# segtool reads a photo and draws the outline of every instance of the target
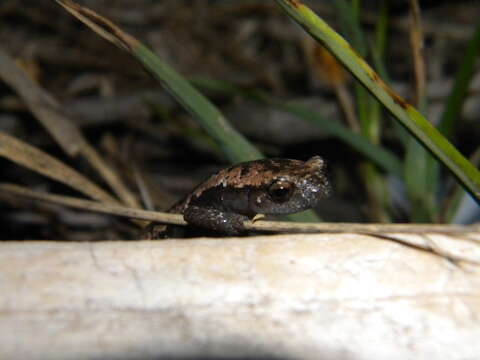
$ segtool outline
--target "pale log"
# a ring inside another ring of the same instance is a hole
[[[204,358],[332,359],[480,359],[480,266],[469,263],[456,263],[425,251],[366,235],[346,234],[312,234],[271,236],[237,239],[75,243],[59,242],[0,242],[0,359],[187,359]],[[479,258],[480,233],[457,238],[452,235],[430,235],[437,246],[453,249],[457,254]],[[425,241],[422,235],[414,241]]]

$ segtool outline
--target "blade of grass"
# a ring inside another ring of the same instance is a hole
[[[335,4],[337,18],[340,19],[341,27],[347,39],[349,39],[354,49],[363,57],[365,57],[367,52],[365,37],[359,23],[359,11],[360,4],[358,1],[354,1],[349,4],[344,0],[337,0],[333,3]],[[357,82],[354,84],[356,103],[359,121],[362,129],[362,133],[365,133],[365,128],[368,128],[369,117],[368,100],[368,95],[364,87]]]
[[[19,95],[40,123],[49,133],[58,145],[70,156],[78,155],[83,144],[79,129],[71,122],[64,120],[59,112],[59,104],[54,98],[31,80],[27,76],[15,62],[10,55],[6,52],[4,48],[0,47],[0,78]]]
[[[375,221],[388,223],[392,220],[389,213],[390,195],[386,177],[379,173],[378,169],[370,163],[364,163],[361,168],[364,173],[365,183],[370,200],[372,211],[372,217]],[[374,45],[370,47],[372,56],[376,56],[375,67],[377,71],[385,72],[384,61],[384,56],[387,39],[388,27],[388,2],[382,1],[378,12],[375,33]],[[363,133],[369,140],[373,144],[378,145],[380,142],[381,131],[382,109],[380,103],[372,96],[368,96],[368,121],[364,122]]]
[[[385,74],[386,72],[384,64],[385,60],[384,56],[387,39],[388,27],[388,2],[381,2],[377,18],[377,21],[375,31],[375,40],[373,48],[371,52],[373,57],[376,58],[374,62],[375,66],[377,72]],[[370,120],[368,126],[365,130],[365,134],[373,144],[378,144],[380,140],[381,116],[382,115],[380,103],[372,96],[369,99],[369,114]]]
[[[475,71],[475,65],[477,58],[480,54],[480,25],[477,25],[468,44],[457,73],[455,79],[454,85],[448,98],[438,126],[439,131],[447,137],[450,137],[454,128],[456,120],[460,114],[465,100],[466,100],[469,87]]]
[[[302,105],[290,104],[274,100],[262,92],[245,90],[237,87],[229,82],[222,81],[204,78],[196,78],[191,80],[199,87],[213,91],[217,91],[247,98],[262,103],[279,110],[289,113],[319,126],[329,134],[336,137],[364,155],[367,158],[388,172],[398,176],[402,174],[402,167],[400,162],[394,154],[382,147],[372,144],[362,136],[352,132],[346,127],[340,123],[329,119],[325,119],[322,115]]]
[[[332,56],[330,52],[320,45],[313,38],[306,36],[303,42],[305,53],[309,67],[309,76],[318,81],[326,85],[329,89],[335,93],[339,107],[343,114],[344,119],[351,131],[358,133],[360,132],[355,106],[348,84],[349,73],[348,75],[343,66]]]
[[[247,161],[262,158],[262,154],[228,123],[221,112],[205,97],[171,67],[159,59],[156,55],[140,42],[124,32],[110,21],[94,12],[69,0],[54,0],[99,35],[111,42],[124,49],[135,57],[177,100],[183,107],[189,111],[204,129],[220,146],[230,161],[235,162]]]
[[[450,196],[447,197],[442,209],[441,218],[442,221],[448,223],[452,223],[455,219],[458,213],[462,203],[466,195],[465,191],[460,185],[456,184]],[[480,165],[480,146],[472,155],[470,158],[470,161],[478,166]]]
[[[358,53],[363,56],[366,56],[367,50],[365,38],[364,34],[360,26],[359,21],[360,5],[359,1],[353,1],[349,3],[345,0],[335,0],[334,3],[336,10],[336,15],[340,20],[341,27],[347,36],[353,46]]]
[[[69,12],[99,35],[133,55],[169,92],[173,96],[183,105],[222,149],[229,160],[234,163],[264,158],[263,154],[259,151],[244,137],[234,129],[215,106],[183,77],[171,67],[162,61],[142,43],[124,32],[109,20],[88,9],[68,0],[54,0]],[[288,218],[295,221],[306,221],[319,220],[318,216],[311,210],[300,214],[289,215]]]
[[[233,162],[237,162],[253,160],[263,158],[263,155],[240,134],[233,128],[216,107],[212,105],[209,101],[188,82],[167,65],[159,60],[158,57],[142,44],[138,44],[134,51],[137,58],[142,62],[144,66],[151,70],[155,69],[154,76],[159,80],[168,88],[169,92],[175,96],[179,102],[197,118],[202,126],[217,142],[229,159]]]
[[[387,206],[388,194],[383,175],[379,173],[377,168],[373,164],[366,162],[361,162],[359,167],[365,188],[366,188],[369,202],[369,216],[374,221],[388,222],[389,218],[387,211]],[[355,82],[354,87],[357,108],[359,119],[361,126],[361,134],[373,144],[379,144],[380,140],[380,107],[378,103],[359,82]],[[337,12],[337,17],[343,25],[343,30],[355,50],[363,57],[367,57],[367,47],[364,33],[359,21],[361,8],[361,0],[352,0],[349,4],[344,0],[335,1]],[[377,36],[379,32],[377,25]],[[378,18],[382,18],[381,13]],[[384,26],[383,30],[386,31]]]
[[[135,197],[122,181],[120,176],[106,162],[84,137],[81,132],[71,119],[66,116],[62,110],[62,107],[54,97],[29,78],[15,63],[13,59],[0,47],[0,78],[4,80],[9,86],[19,94],[32,113],[41,124],[50,134],[57,143],[69,156],[74,157],[79,155],[83,156],[111,187],[120,199],[126,204],[133,207],[137,207],[138,203]]]
[[[410,137],[407,143],[407,149],[404,168],[406,189],[410,202],[411,212],[411,219],[415,222],[430,222],[435,221],[437,186],[438,180],[434,177],[433,168],[435,160],[431,154],[414,139]],[[415,102],[418,108],[423,112],[427,110],[426,79],[425,61],[423,51],[423,33],[420,8],[417,0],[409,0],[409,17],[410,23],[409,30],[411,51],[414,68],[415,80],[414,84]]]
[[[330,223],[314,224],[259,220],[254,222],[244,221],[245,228],[253,230],[293,232],[326,233],[359,233],[372,235],[409,233],[418,234],[429,234],[433,233],[458,234],[478,233],[480,225],[463,225],[411,224],[398,223],[394,224],[337,223]],[[172,224],[187,225],[181,215],[143,210],[101,203],[94,201],[36,191],[10,183],[0,183],[0,194],[14,194],[23,198],[42,201],[66,206],[86,211],[90,211],[130,218],[145,220],[150,220]],[[474,239],[466,240],[476,246],[480,243]]]
[[[94,199],[109,203],[119,203],[114,198],[88,179],[73,169],[58,160],[38,149],[3,132],[0,132],[0,156],[52,179],[62,183]]]
[[[269,103],[274,107],[292,114],[298,117],[321,126],[326,131],[344,142],[389,173],[397,175],[401,173],[401,166],[399,160],[394,154],[382,147],[370,143],[363,137],[352,132],[346,127],[339,123],[323,117],[319,114],[305,107],[300,105],[281,103]]]
[[[371,50],[373,64],[375,69],[382,79],[389,85],[390,81],[385,64],[384,55],[386,43],[386,38],[383,38],[387,33],[390,24],[388,12],[388,2],[382,0],[381,5],[380,12],[376,30],[376,45],[371,47],[370,52]],[[405,147],[410,137],[406,129],[398,122],[394,122],[392,125],[396,136]],[[380,114],[382,109],[381,104],[375,97],[371,97],[371,108],[375,107],[378,110],[372,110],[375,116],[376,111]]]
[[[0,193],[11,194],[29,199],[37,200],[61,205],[83,210],[125,217],[132,219],[149,220],[168,223],[171,224],[184,225],[186,224],[181,214],[174,214],[143,210],[135,208],[131,208],[115,204],[107,203],[54,194],[35,191],[15,184],[5,183],[0,183]]]
[[[460,115],[464,103],[467,98],[468,90],[475,70],[475,66],[477,59],[480,54],[480,24],[475,29],[469,41],[455,78],[455,81],[450,94],[447,100],[438,126],[439,130],[447,137],[451,137],[455,126],[455,122]],[[444,206],[442,220],[450,222],[454,219],[461,203],[464,193],[463,189],[457,187],[452,195]],[[480,149],[477,149],[471,158],[471,162],[478,165],[480,154]],[[439,168],[436,163],[435,172],[438,179],[439,175]]]
[[[480,204],[480,172],[412,106],[403,99],[386,85],[371,68],[351,47],[347,42],[306,6],[297,0],[275,0],[278,5],[293,19],[298,23],[310,34],[333,53],[360,82],[382,103],[393,116],[397,120],[444,164],[463,185],[476,201]]]

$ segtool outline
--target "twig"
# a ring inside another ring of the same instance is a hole
[[[314,232],[331,233],[355,233],[371,235],[374,234],[397,233],[410,233],[414,234],[423,233],[457,233],[480,232],[480,226],[476,225],[465,226],[461,225],[422,224],[375,224],[353,223],[298,223],[274,221],[258,221],[253,224],[249,222],[244,223],[245,228],[250,230],[265,231],[297,232],[308,233]]]
[[[27,198],[59,204],[88,211],[92,211],[102,213],[135,219],[146,220],[180,225],[184,225],[187,223],[183,220],[183,216],[179,214],[172,214],[149,211],[108,204],[66,196],[38,192],[13,184],[8,184],[4,183],[0,185],[0,192],[13,194]]]
[[[446,234],[465,233],[478,233],[480,230],[480,225],[472,225],[468,226],[458,225],[416,224],[367,224],[345,223],[302,223],[271,221],[245,221],[244,225],[246,229],[258,231],[268,231],[298,233],[313,233],[317,232],[328,233],[355,233],[371,235],[373,234],[410,233],[414,234],[423,233],[442,233]],[[27,198],[50,202],[85,210],[103,213],[130,218],[153,221],[178,225],[186,225],[182,215],[135,209],[121,206],[103,204],[98,202],[70,197],[38,192],[13,184],[6,184],[0,184],[0,192],[18,195]]]

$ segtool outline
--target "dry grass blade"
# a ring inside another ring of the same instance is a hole
[[[418,235],[424,233],[455,234],[466,234],[473,233],[478,234],[480,231],[480,225],[474,225],[467,226],[459,225],[417,224],[367,224],[345,223],[298,223],[274,221],[248,221],[243,224],[248,230],[285,232],[296,233],[311,233],[315,232],[330,233],[347,233],[378,234],[409,233]],[[41,193],[13,184],[0,184],[0,192],[14,193],[19,196],[41,200],[82,209],[138,219],[155,221],[183,225],[187,224],[181,215],[134,209],[121,206],[115,206],[107,205],[92,201],[63,196]]]
[[[307,57],[307,59],[313,75],[333,89],[336,94],[340,107],[351,130],[356,133],[360,133],[360,127],[355,110],[353,101],[348,89],[348,82],[347,73],[333,56],[323,47],[316,42],[310,37],[306,37],[304,40],[304,46]]]
[[[89,9],[81,6],[70,0],[54,0],[61,6],[95,32],[102,37],[125,50],[138,60],[141,65],[183,106],[222,149],[228,159],[234,163],[239,162],[259,159],[263,157],[260,151],[254,146],[228,122],[224,115],[202,94],[185,78],[169,65],[158,57],[149,49],[139,41],[123,31],[111,21]]]
[[[80,131],[68,117],[64,115],[60,106],[53,96],[29,79],[23,71],[19,68],[5,51],[0,48],[0,77],[20,95],[32,112],[44,127],[52,136],[59,145],[71,156],[81,154],[104,179],[111,187],[120,199],[126,204],[133,207],[138,207],[138,203],[135,197],[123,183],[117,174],[103,159],[93,147],[89,144]]]
[[[423,37],[422,24],[419,5],[417,0],[410,0],[410,24],[411,22],[410,31],[410,40],[413,56],[415,79],[415,104],[422,109],[426,94],[426,75],[425,62],[423,50]]]
[[[354,233],[371,236],[380,239],[400,243],[404,245],[433,253],[454,262],[464,261],[479,264],[480,252],[479,226],[454,226],[432,225],[396,224],[385,225],[379,224],[366,224],[324,223],[318,224],[259,221],[254,223],[245,221],[244,225],[248,229],[255,230],[297,233],[315,232],[320,233]],[[87,211],[91,211],[134,219],[146,220],[169,224],[186,225],[181,214],[171,214],[130,208],[70,197],[38,192],[13,184],[0,184],[0,194],[11,195],[63,205]]]
[[[294,232],[310,232],[339,233],[385,234],[388,233],[412,233],[416,234],[423,233],[449,233],[453,234],[462,233],[476,233],[480,232],[480,226],[476,225],[465,226],[461,225],[425,224],[375,224],[353,223],[295,223],[275,221],[259,221],[254,223],[244,222],[245,227],[252,230]]]
[[[28,78],[22,70],[17,66],[12,58],[0,46],[0,77],[4,82],[18,93],[32,112],[65,152],[71,156],[77,155],[84,144],[80,132],[76,126],[70,122],[65,120],[60,112],[59,105],[56,100],[45,91]]]
[[[330,27],[327,23],[300,1],[275,0],[280,7],[306,31],[334,54],[334,55],[385,107],[394,117],[403,126],[426,148],[436,156],[438,160],[442,162],[462,184],[480,205],[480,171],[473,166],[454,146],[413,107],[386,85],[367,63],[355,52],[347,41]]]
[[[124,32],[108,19],[85,7],[83,7],[70,0],[53,0],[56,2],[72,15],[77,18],[88,26],[98,34],[119,47],[129,51],[138,44],[138,41]]]
[[[98,172],[111,187],[117,195],[126,205],[137,208],[140,207],[136,198],[128,188],[127,188],[118,175],[104,160],[96,150],[95,148],[86,143],[81,152],[83,156],[87,159]]]
[[[24,166],[45,176],[63,183],[80,192],[94,199],[105,202],[114,203],[118,202],[110,195],[88,179],[73,169],[56,159],[42,151],[11,136],[3,132],[0,132],[0,156],[4,157],[20,165]]]
[[[0,191],[8,194],[12,194],[26,198],[58,204],[83,210],[96,212],[124,217],[132,219],[146,220],[171,224],[184,225],[187,223],[183,220],[183,216],[179,214],[172,214],[157,212],[125,207],[119,205],[107,204],[99,202],[71,197],[38,192],[24,187],[13,184],[8,184],[4,183],[0,185]]]

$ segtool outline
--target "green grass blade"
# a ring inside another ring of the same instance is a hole
[[[336,15],[339,20],[343,32],[352,45],[356,52],[362,56],[366,56],[367,52],[365,37],[358,20],[358,13],[360,9],[360,3],[357,1],[349,3],[345,0],[335,0],[334,4],[336,9]],[[357,82],[354,85],[354,90],[356,102],[357,114],[361,128],[362,135],[365,135],[368,130],[370,124],[369,103],[370,98],[365,88]]]
[[[215,106],[182,76],[171,67],[162,61],[151,51],[139,41],[123,31],[109,20],[87,8],[81,6],[69,0],[54,0],[60,5],[99,35],[109,41],[133,55],[156,79],[160,81],[163,85],[193,116],[206,131],[219,145],[232,163],[259,159],[265,157],[250,142],[233,128]],[[319,220],[318,216],[311,210],[297,214],[289,215],[288,218],[297,221],[308,221]]]
[[[480,24],[475,29],[469,42],[462,61],[456,74],[455,81],[450,94],[448,98],[438,126],[439,131],[446,137],[450,137],[454,131],[455,125],[459,126],[454,122],[459,118],[464,102],[467,98],[468,90],[475,70],[475,66],[477,59],[480,54]],[[454,219],[464,194],[463,190],[457,187],[452,196],[447,202],[445,206],[447,215],[443,215],[443,219],[450,223]],[[480,149],[477,149],[471,159],[473,163],[478,163],[480,156]],[[436,163],[433,171],[438,178],[439,176],[439,167]]]
[[[220,111],[205,97],[187,80],[166,64],[159,59],[156,55],[143,45],[139,45],[133,53],[142,63],[169,91],[178,101],[198,119],[204,128],[219,144],[228,157],[232,162],[236,162],[252,160],[261,158],[264,156],[227,122]],[[312,211],[306,211],[302,213],[289,215],[288,218],[294,221],[314,222],[319,220],[318,216]]]
[[[307,7],[297,0],[275,0],[278,5],[293,19],[298,23],[310,34],[324,46],[329,49],[332,53],[387,109],[393,116],[397,120],[447,167],[462,184],[478,203],[480,203],[480,172],[412,106],[390,89],[386,85],[364,60],[353,50],[349,44],[326,23]]]
[[[436,211],[438,207],[436,203],[436,198],[438,183],[438,179],[434,171],[436,160],[415,138],[409,137],[407,144],[404,171],[406,189],[410,203],[410,217],[413,222],[432,222],[436,220]],[[421,18],[421,12],[419,7],[418,0],[411,0],[409,4],[409,15],[411,23],[409,30],[411,53],[415,71],[415,90],[417,105],[418,109],[422,112],[426,111],[428,107],[428,101],[426,91],[426,87],[425,58],[422,50],[423,36],[423,30]]]
[[[238,162],[258,159],[264,157],[251,143],[231,126],[220,111],[204,96],[191,85],[186,79],[176,72],[173,68],[162,61],[151,51],[139,41],[123,31],[111,21],[89,9],[81,6],[70,0],[54,0],[60,5],[99,35],[109,41],[133,55],[156,79],[160,81],[163,85],[198,122],[203,128],[220,146],[230,161]]]
[[[384,60],[384,55],[386,44],[386,36],[388,29],[389,19],[388,2],[381,2],[379,15],[376,32],[375,46],[371,47],[372,61],[377,72],[384,81],[388,84],[390,81]],[[410,137],[405,128],[401,126],[399,122],[394,122],[393,127],[397,138],[406,146],[407,142]],[[380,113],[380,103],[374,97],[370,98],[377,104],[378,110]]]
[[[377,222],[384,222],[388,223],[392,221],[389,211],[390,199],[390,189],[387,183],[387,178],[379,173],[378,169],[370,163],[366,163],[361,165],[371,209],[369,212],[371,219]],[[374,43],[370,46],[370,50],[377,72],[386,73],[384,62],[384,57],[387,40],[389,15],[388,8],[388,2],[382,1],[379,6],[376,22]],[[368,96],[368,113],[369,119],[362,122],[362,134],[367,137],[371,143],[378,145],[381,140],[381,126],[383,117],[383,113],[381,105],[373,96]],[[357,82],[360,87],[361,85]]]
[[[359,8],[360,4],[351,4],[344,0],[335,0],[334,3],[336,9],[336,13],[337,17],[340,21],[341,27],[347,36],[350,42],[357,52],[363,56],[366,56],[367,50],[365,38],[363,31],[361,29],[358,19],[358,13],[360,10]]]
[[[457,215],[461,204],[466,194],[464,189],[456,184],[453,190],[451,195],[447,199],[444,205],[444,209],[442,210],[441,219],[444,222],[448,223],[452,223]],[[478,166],[480,165],[480,146],[474,152],[470,158],[470,161]]]
[[[272,107],[288,112],[308,121],[318,125],[330,134],[341,140],[363,155],[371,161],[382,168],[389,173],[399,176],[401,173],[401,164],[397,157],[392,153],[384,148],[371,143],[365,138],[352,132],[340,123],[325,118],[319,114],[305,107],[300,105],[280,103],[274,103]]]
[[[397,156],[384,148],[370,143],[367,139],[360,135],[353,133],[346,127],[340,123],[323,117],[322,115],[302,105],[293,104],[289,104],[273,100],[262,92],[243,90],[230,83],[221,81],[203,78],[197,78],[192,81],[200,87],[213,91],[218,91],[248,98],[265,104],[276,109],[289,113],[319,126],[329,134],[341,140],[362,154],[371,161],[388,172],[398,176],[402,176],[402,166]]]
[[[467,46],[463,59],[456,76],[452,90],[447,100],[445,108],[438,126],[439,130],[447,137],[451,136],[455,123],[455,121],[460,114],[465,100],[467,99],[467,94],[471,80],[475,71],[475,64],[480,52],[480,25],[477,25]]]
[[[378,12],[375,33],[375,41],[371,51],[376,70],[381,74],[385,74],[386,72],[384,64],[384,58],[388,29],[388,2],[381,2],[379,11]],[[380,135],[382,112],[380,103],[373,97],[369,97],[369,114],[370,120],[368,126],[364,130],[364,134],[369,138],[372,143],[378,144],[380,140]]]
[[[199,123],[210,136],[215,139],[227,156],[232,162],[236,162],[252,160],[264,157],[246,138],[234,129],[224,117],[222,113],[203,95],[188,82],[185,78],[180,75],[171,67],[161,60],[143,44],[139,43],[132,49],[132,53],[155,78],[160,81],[177,100],[186,109],[197,119]]]
[[[406,190],[410,204],[410,220],[413,222],[425,223],[426,222],[434,222],[437,208],[436,203],[436,187],[435,185],[437,181],[432,174],[432,166],[436,163],[429,152],[411,137],[407,144],[407,149],[404,164],[404,178]]]

